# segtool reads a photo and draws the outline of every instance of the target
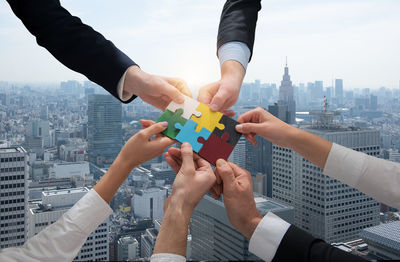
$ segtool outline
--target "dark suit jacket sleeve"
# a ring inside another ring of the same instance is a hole
[[[78,17],[73,16],[65,9],[61,5],[59,0],[7,0],[16,16],[22,21],[25,26],[36,38],[38,44],[48,50],[53,56],[70,69],[85,75],[87,78],[101,86],[118,99],[117,86],[120,79],[128,67],[136,64],[130,58],[114,46],[112,42],[106,39],[99,33],[89,26],[84,24]],[[134,97],[126,102],[130,102]]]
[[[253,51],[256,24],[258,16],[258,12],[261,8],[261,0],[227,0],[223,8],[220,21],[217,40],[217,50],[224,44],[228,42],[235,41],[243,42],[247,45],[251,53],[249,61],[251,58]]]
[[[324,242],[323,240],[315,238],[306,232],[292,225],[291,225],[282,240],[272,262],[285,261],[312,262],[322,262],[326,261],[333,262],[345,262],[347,261],[363,262],[367,261],[360,257],[343,251]]]

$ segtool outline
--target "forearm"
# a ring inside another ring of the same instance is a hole
[[[318,136],[300,129],[293,127],[291,127],[288,131],[287,137],[289,138],[287,143],[288,147],[295,151],[314,164],[320,168],[324,169],[327,158],[332,147],[332,143]]]
[[[187,237],[188,227],[190,221],[191,213],[183,205],[182,200],[171,199],[171,200],[163,218],[161,227],[155,245],[153,254],[167,253],[180,255],[182,256],[186,256]]]

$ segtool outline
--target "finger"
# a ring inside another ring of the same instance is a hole
[[[168,137],[164,136],[161,136],[157,137],[150,142],[160,148],[165,148],[172,145],[176,143],[176,142]]]
[[[260,124],[256,123],[244,123],[242,124],[236,125],[235,128],[237,132],[244,134],[252,133],[259,134],[260,132],[261,127]]]
[[[237,121],[241,123],[254,122],[259,122],[259,119],[261,119],[260,115],[262,110],[261,110],[258,108],[257,108],[243,114],[238,117]],[[255,121],[256,120],[258,121]]]
[[[181,158],[181,150],[178,148],[172,147],[168,149],[168,153],[171,154],[171,155],[176,157]]]
[[[199,91],[198,100],[199,101],[202,103],[209,105],[210,104],[213,97],[217,91],[219,87],[219,81],[215,82],[214,82],[202,87]]]
[[[214,190],[218,198],[219,198],[222,192],[222,185],[215,184],[213,187]]]
[[[169,153],[165,153],[165,155],[164,153],[165,159],[168,164],[175,173],[178,173],[181,166],[177,161],[173,159]]]
[[[143,129],[147,128],[155,123],[155,122],[151,120],[142,119],[140,120],[139,120],[142,125],[142,129]]]
[[[165,81],[163,84],[161,94],[162,95],[166,96],[171,100],[179,104],[183,104],[185,100],[185,99],[182,93],[176,88]]]
[[[235,176],[231,167],[226,161],[222,159],[218,159],[216,165],[217,163],[216,171],[220,176],[222,180],[224,185],[224,189],[227,188],[229,188],[228,189],[233,187],[235,180]]]
[[[217,195],[213,187],[211,188],[210,188],[209,192],[214,199],[217,200],[218,200]]]
[[[186,142],[182,144],[181,148],[182,164],[182,168],[184,168],[188,170],[194,170],[195,168],[193,158],[193,153],[191,145],[188,143]]]
[[[210,104],[210,109],[215,112],[216,111],[220,111],[224,109],[225,109],[224,106],[227,101],[227,98],[231,95],[224,89],[222,89],[220,88],[213,98]]]
[[[249,133],[251,134],[244,134],[244,136],[253,146],[257,146],[257,144],[258,144],[256,139],[254,135],[255,134]]]
[[[230,166],[233,171],[233,173],[234,177],[238,177],[240,175],[247,174],[245,175],[250,176],[250,173],[246,170],[231,162],[227,162],[229,166]]]
[[[163,77],[168,83],[172,85],[177,89],[183,94],[187,96],[192,97],[192,94],[190,89],[187,83],[183,79],[177,78]]]
[[[140,131],[141,132],[143,132],[145,139],[149,140],[151,137],[155,135],[160,133],[166,129],[168,125],[168,122],[164,121],[165,122],[160,122],[152,125],[147,128]]]
[[[236,116],[234,115],[236,114],[235,111],[231,110],[223,110],[222,113],[227,116],[230,117]]]

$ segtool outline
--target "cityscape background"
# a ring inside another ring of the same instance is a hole
[[[233,109],[238,115],[260,106],[285,122],[350,148],[377,157],[400,163],[400,103],[399,50],[400,4],[397,0],[372,1],[354,0],[295,1],[281,0],[265,0],[259,14],[254,51],[239,98]],[[105,173],[126,141],[141,129],[140,119],[157,119],[162,112],[138,99],[123,105],[100,87],[64,67],[45,50],[38,46],[4,0],[0,5],[0,56],[0,249],[19,246],[54,222],[90,190]],[[360,192],[322,174],[322,170],[291,150],[276,146],[257,136],[258,146],[254,147],[242,137],[229,159],[250,171],[253,179],[254,199],[261,214],[273,212],[285,220],[343,250],[371,259],[400,259],[400,215],[398,210],[380,203]],[[113,41],[115,45],[125,52],[148,73],[183,77],[194,91],[203,84],[219,79],[219,65],[215,55],[217,28],[223,1],[121,1],[117,4],[101,0],[94,4],[75,0],[65,0],[61,3],[75,15]],[[171,190],[175,175],[161,156],[134,169],[110,203],[114,213],[90,235],[75,259],[80,261],[145,259],[151,256],[163,216],[163,204]],[[229,224],[222,201],[206,195],[195,209],[188,229],[187,260],[258,260],[248,249],[249,241]]]

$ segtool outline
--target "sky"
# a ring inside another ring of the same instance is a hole
[[[323,80],[325,86],[330,86],[334,78],[344,78],[344,89],[367,88],[376,89],[382,86],[390,88],[400,88],[400,0],[262,0],[262,9],[259,13],[252,60],[247,69],[245,82],[251,82],[257,79],[269,83],[279,83],[282,78],[285,59],[287,55],[290,75],[295,84]],[[216,39],[220,14],[225,1],[219,0],[153,0],[149,1],[127,0],[85,0],[61,0],[62,5],[75,15],[101,33],[135,61],[145,71],[152,74],[181,77],[196,88],[220,78],[219,65],[216,55]],[[46,50],[38,46],[35,39],[12,12],[6,1],[0,1],[0,81],[19,82],[55,82],[73,79],[83,81],[85,77],[66,68],[49,54]]]

